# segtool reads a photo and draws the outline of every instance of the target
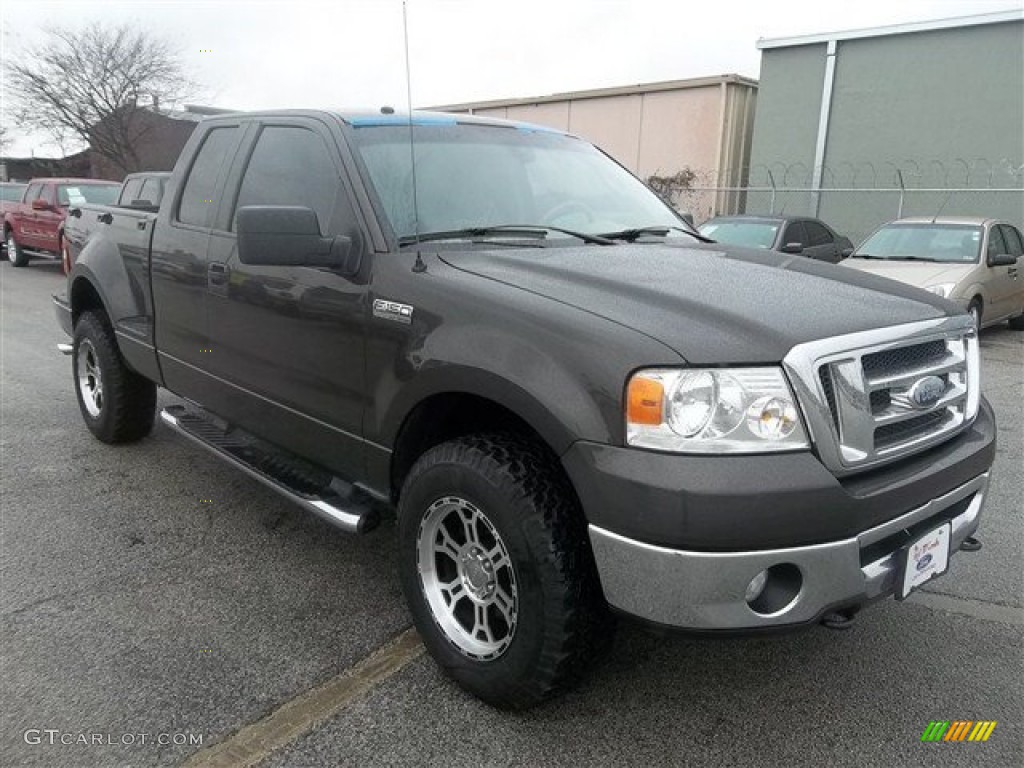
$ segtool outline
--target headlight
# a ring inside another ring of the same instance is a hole
[[[695,453],[748,453],[807,449],[809,445],[795,399],[781,369],[776,367],[707,369],[650,369],[637,372],[628,382],[626,412],[628,445],[672,452]]]
[[[925,290],[944,298],[948,299],[951,295],[955,286],[955,283],[945,283],[943,284],[939,284],[926,287]]]

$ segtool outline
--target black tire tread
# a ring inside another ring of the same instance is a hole
[[[418,460],[407,477],[405,488],[414,483],[419,475],[438,464],[455,464],[467,467],[489,478],[520,508],[529,510],[522,525],[534,542],[545,542],[545,556],[552,569],[542,569],[542,589],[548,604],[545,614],[549,621],[544,630],[543,652],[532,678],[518,681],[512,692],[504,691],[493,697],[478,691],[474,692],[493,706],[510,709],[525,709],[559,694],[576,684],[610,642],[612,619],[603,598],[589,542],[585,519],[574,491],[561,469],[557,456],[543,445],[517,434],[494,433],[464,436],[430,449]]]
[[[102,366],[103,385],[105,397],[104,410],[99,419],[91,419],[83,408],[83,416],[94,435],[103,442],[113,444],[135,442],[149,434],[153,428],[156,406],[156,385],[128,368],[116,343],[113,329],[104,313],[97,311],[87,311],[80,316],[75,326],[76,341],[81,334],[91,341]],[[74,353],[77,359],[77,342]],[[75,380],[76,394],[78,384]]]

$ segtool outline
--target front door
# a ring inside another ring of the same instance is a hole
[[[986,259],[998,254],[1008,254],[1017,258],[1014,265],[990,266],[989,292],[992,312],[984,312],[988,319],[1002,318],[1018,314],[1022,306],[1022,285],[1019,270],[1021,266],[1022,247],[1018,230],[1009,225],[994,225],[990,230]]]
[[[364,344],[367,289],[363,283],[324,268],[252,265],[240,262],[234,230],[235,212],[241,207],[257,205],[302,206],[315,210],[323,235],[348,235],[356,248],[365,249],[367,243],[350,202],[335,139],[325,125],[314,119],[280,118],[261,123],[249,156],[237,174],[237,197],[224,231],[212,235],[209,255],[208,300],[211,343],[210,369],[219,381],[215,410],[228,420],[268,440],[314,460],[346,478],[363,477],[362,421],[365,403]]]

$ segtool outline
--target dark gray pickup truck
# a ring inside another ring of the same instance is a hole
[[[185,401],[160,412],[163,423],[345,531],[364,532],[385,515],[396,514],[400,577],[416,625],[432,655],[462,686],[499,707],[528,707],[575,680],[605,642],[615,612],[676,629],[722,632],[847,623],[861,606],[881,597],[900,597],[947,570],[951,554],[978,546],[975,538],[995,450],[994,415],[981,394],[977,332],[967,315],[935,294],[797,256],[720,246],[697,234],[638,180],[584,140],[537,126],[436,114],[280,112],[221,116],[202,122],[176,164],[158,213],[116,208],[79,238],[66,294],[55,298],[58,320],[72,338],[73,385],[87,426],[103,442],[137,441],[152,429],[158,385]]]

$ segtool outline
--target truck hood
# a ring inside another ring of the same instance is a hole
[[[507,250],[443,251],[437,255],[452,267],[598,315],[661,341],[692,364],[778,362],[798,343],[875,328],[947,316],[957,311],[955,306],[929,293],[869,274],[794,255],[710,245],[633,244],[612,246],[559,247]]]
[[[851,257],[842,262],[843,266],[895,280],[914,286],[923,287],[945,283],[957,283],[978,266],[972,263],[964,264],[942,264],[926,262],[900,261],[896,260],[888,261]]]

